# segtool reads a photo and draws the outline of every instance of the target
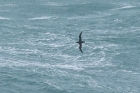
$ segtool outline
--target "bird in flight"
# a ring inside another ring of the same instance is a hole
[[[85,41],[82,41],[82,36],[81,38],[82,33],[82,31],[79,36],[79,41],[75,43],[78,43],[79,45],[79,49],[83,54],[82,47],[82,43],[85,43]]]

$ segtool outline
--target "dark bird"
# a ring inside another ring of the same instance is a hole
[[[78,43],[79,44],[79,48],[82,53],[83,53],[82,48],[81,50],[82,46],[82,43],[85,43],[85,41],[82,41],[82,36],[81,38],[82,33],[82,31],[79,36],[79,41],[75,43]]]

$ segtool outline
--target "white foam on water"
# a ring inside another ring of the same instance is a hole
[[[0,20],[10,20],[10,18],[0,17]]]
[[[53,19],[57,19],[59,17],[47,16],[43,16],[39,17],[30,18],[27,20],[46,20]]]
[[[29,20],[40,20],[48,19],[52,18],[47,16],[43,16],[41,17],[29,18]]]
[[[41,5],[50,6],[62,6],[62,4],[54,2],[48,2]]]
[[[121,73],[121,71],[125,73],[129,73],[133,74],[140,75],[140,73],[138,73],[128,70],[120,70]]]
[[[4,5],[0,5],[0,7],[8,7],[6,6],[11,7],[17,7],[17,5],[13,4],[2,4]]]
[[[72,3],[72,2],[65,1],[62,3],[55,1],[57,2],[49,2],[51,1],[43,3],[42,5],[48,6],[59,7],[65,6],[76,5],[82,5],[89,4],[89,2],[88,1],[84,1],[74,0],[76,1]]]
[[[136,6],[135,6],[128,5],[123,7],[120,9],[128,9],[136,7]]]
[[[126,9],[130,9],[136,7],[136,6],[124,3],[125,4],[119,4],[121,5],[120,8],[110,9],[113,10],[119,10]]]

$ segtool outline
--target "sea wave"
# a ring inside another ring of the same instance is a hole
[[[117,5],[121,7],[112,9],[110,10],[118,10],[131,9],[137,7],[137,6],[130,4],[122,3],[124,4],[121,4]]]
[[[36,17],[27,19],[30,20],[46,20],[53,19],[57,19],[57,17],[47,16],[43,16],[41,17]]]
[[[0,20],[10,20],[10,18],[0,17]]]

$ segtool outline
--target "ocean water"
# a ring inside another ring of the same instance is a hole
[[[140,0],[0,0],[0,93],[140,93]],[[83,45],[82,49],[84,53],[81,53],[78,48],[79,47],[77,43],[79,34],[83,30],[82,38],[85,42]]]

